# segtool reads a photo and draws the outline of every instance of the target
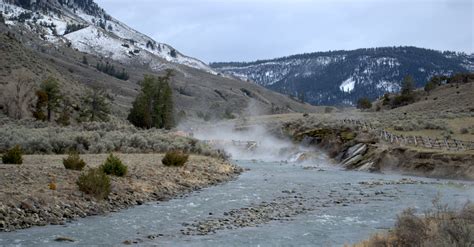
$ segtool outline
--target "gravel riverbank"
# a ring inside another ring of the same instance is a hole
[[[32,155],[24,156],[24,165],[0,165],[0,231],[8,231],[52,224],[63,224],[68,221],[81,217],[104,214],[116,211],[136,205],[140,205],[146,202],[166,200],[182,194],[234,179],[243,170],[228,162],[209,157],[192,155],[184,168],[166,167],[161,164],[162,154],[117,154],[129,168],[126,176],[122,178],[112,177],[112,192],[106,200],[100,201],[79,191],[75,181],[82,172],[67,170],[62,166],[62,159],[66,156],[58,155]],[[98,166],[107,158],[106,154],[88,155],[81,156],[91,168]],[[55,191],[50,190],[48,184],[54,180],[57,186]]]

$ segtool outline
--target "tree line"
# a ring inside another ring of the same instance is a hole
[[[49,77],[41,82],[39,87],[35,86],[33,77],[30,77],[27,71],[21,71],[17,79],[17,83],[9,83],[11,87],[7,87],[2,94],[4,98],[2,106],[3,111],[9,116],[20,120],[26,116],[25,112],[30,112],[37,121],[54,122],[65,126],[70,125],[74,116],[77,122],[105,122],[110,120],[110,97],[103,89],[97,88],[89,89],[80,97],[77,104],[73,103],[72,99],[65,94],[61,89],[59,81],[53,77]],[[173,77],[173,70],[167,70],[164,76],[157,76],[145,75],[143,80],[139,83],[141,87],[140,92],[135,99],[127,118],[130,123],[139,128],[158,128],[171,129],[176,125],[174,113],[173,91],[170,85],[171,78]]]
[[[112,76],[116,78],[121,80],[125,80],[125,81],[129,79],[129,75],[127,71],[125,69],[119,70],[116,69],[114,65],[110,64],[109,62],[103,63],[98,62],[96,66],[96,68],[97,70]]]
[[[33,112],[33,117],[38,120],[51,122],[54,121],[62,125],[69,125],[71,122],[71,117],[74,110],[79,111],[79,115],[76,120],[79,122],[87,122],[100,121],[104,122],[109,120],[110,107],[107,95],[103,89],[95,88],[91,90],[89,89],[84,95],[80,97],[80,104],[79,106],[72,104],[71,100],[61,92],[59,82],[54,77],[49,77],[40,84],[40,88],[35,92],[36,98],[36,103]],[[58,114],[57,118],[53,120],[53,114]]]

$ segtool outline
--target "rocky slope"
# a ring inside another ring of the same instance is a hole
[[[382,47],[384,48],[362,49],[347,51],[339,51],[321,52],[297,55],[269,60],[258,61],[249,63],[216,63],[210,64],[213,68],[223,73],[245,80],[251,81],[276,91],[297,97],[302,97],[308,102],[315,104],[345,104],[354,105],[359,98],[366,96],[374,99],[388,92],[395,92],[401,89],[401,80],[407,75],[412,75],[418,87],[423,86],[425,82],[434,75],[449,75],[458,72],[474,71],[474,55],[469,55],[450,52],[443,52],[413,47]]]
[[[42,1],[26,1],[0,0],[0,10],[2,14],[0,20],[0,38],[2,42],[0,46],[0,89],[10,95],[10,90],[16,83],[18,74],[29,74],[36,87],[40,81],[49,76],[57,77],[62,85],[62,90],[73,101],[81,96],[88,87],[104,88],[113,99],[113,114],[122,118],[126,117],[129,108],[139,89],[138,82],[142,79],[144,74],[159,75],[166,69],[172,69],[176,72],[172,82],[176,112],[181,117],[215,119],[243,114],[248,109],[257,109],[262,113],[299,112],[310,112],[314,109],[309,105],[300,103],[285,96],[251,83],[220,76],[199,60],[185,56],[168,45],[156,42],[150,38],[130,28],[107,14],[92,1],[64,1],[60,0]],[[125,70],[129,75],[128,80],[121,80],[100,71],[95,66],[108,63],[118,71]],[[5,102],[0,102],[0,109],[5,110]],[[24,115],[32,114],[25,108]]]

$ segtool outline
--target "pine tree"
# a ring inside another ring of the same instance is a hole
[[[88,63],[89,65],[88,60],[86,56],[83,56],[82,62],[84,65],[88,65]]]
[[[172,49],[170,52],[170,56],[174,58],[178,57],[177,56],[177,53],[175,49]]]
[[[174,109],[172,97],[172,90],[169,84],[170,79],[173,75],[171,70],[168,70],[165,76],[161,77],[157,77],[145,75],[144,79],[141,83],[141,91],[133,103],[133,105],[128,117],[129,121],[136,126],[142,128],[163,128],[170,129],[175,126],[174,117]]]
[[[412,76],[409,75],[405,77],[402,83],[402,87],[401,91],[402,95],[409,95],[413,92],[415,85],[414,81]]]
[[[97,121],[101,122],[105,122],[109,120],[110,108],[109,103],[107,100],[106,94],[104,90],[99,88],[95,88],[92,90],[88,91],[86,95],[81,98],[82,106],[80,117],[80,121],[92,122]]]
[[[172,90],[169,84],[168,85],[168,80],[164,80],[163,82],[162,95],[163,107],[162,109],[163,113],[162,114],[163,128],[168,129],[169,129],[173,128],[175,124],[174,122],[173,103],[172,94]]]
[[[52,114],[57,108],[59,105],[61,97],[62,98],[59,87],[59,83],[58,82],[55,78],[50,77],[41,83],[40,90],[41,92],[47,95],[46,109],[47,111],[47,120],[51,122]]]
[[[35,110],[33,112],[33,117],[38,120],[42,121],[46,121],[48,119],[47,118],[44,112],[44,108],[46,107],[48,100],[48,96],[45,92],[41,90],[37,90],[36,93],[37,101],[35,106]]]

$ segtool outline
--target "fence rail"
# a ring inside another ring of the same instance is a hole
[[[426,148],[433,149],[439,149],[444,150],[457,151],[474,150],[474,142],[470,141],[465,141],[454,139],[444,139],[432,138],[424,136],[415,136],[397,135],[388,131],[374,127],[372,124],[359,120],[349,119],[345,119],[341,122],[346,125],[348,124],[351,125],[356,126],[364,130],[373,131],[383,140],[388,142],[392,144],[403,146],[413,146]]]

